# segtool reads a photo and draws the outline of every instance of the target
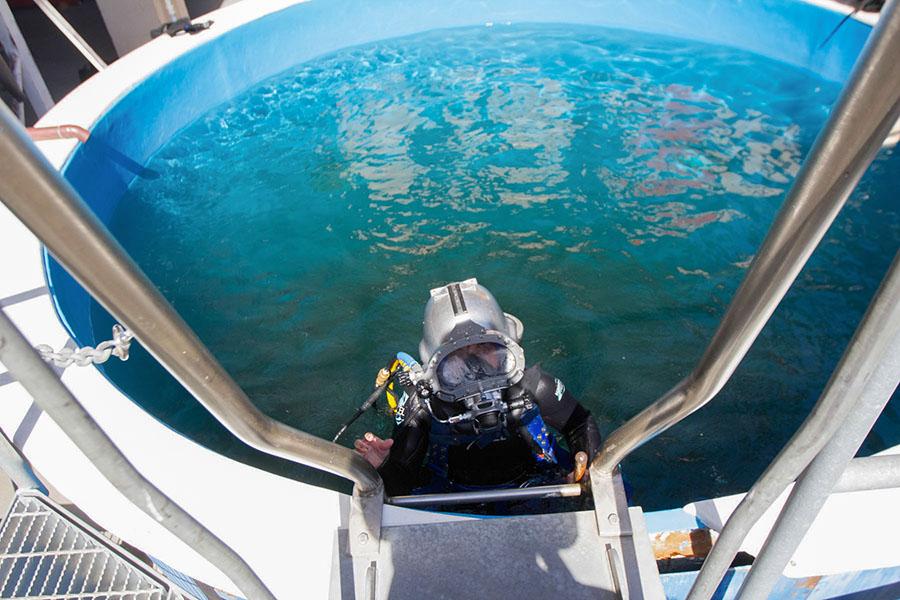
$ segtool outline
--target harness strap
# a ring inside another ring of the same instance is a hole
[[[440,422],[432,418],[429,440],[428,467],[436,474],[444,478],[448,478],[449,466],[448,459],[450,446],[469,445],[475,443],[482,447],[503,438],[510,437],[510,433],[507,428],[488,434],[454,434],[452,425]],[[569,453],[557,443],[556,437],[546,425],[537,406],[533,405],[520,419],[519,435],[523,436],[531,448],[533,456],[538,463],[559,465],[567,468],[571,463]]]

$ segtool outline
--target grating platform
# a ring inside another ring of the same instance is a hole
[[[19,490],[0,528],[0,598],[46,600],[192,600],[190,596],[165,581],[145,565],[105,539],[98,533],[40,493],[32,490]]]

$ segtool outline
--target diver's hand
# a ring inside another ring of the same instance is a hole
[[[393,439],[384,440],[370,432],[367,432],[362,439],[358,439],[354,442],[354,446],[357,452],[363,456],[370,464],[376,468],[381,467],[386,461],[394,441]]]
[[[574,470],[567,475],[566,479],[566,483],[574,483],[579,482],[584,486],[589,482],[590,474],[588,467],[588,457],[587,453],[583,451],[579,451],[574,457],[575,466]]]

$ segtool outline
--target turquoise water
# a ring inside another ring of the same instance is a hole
[[[523,25],[442,30],[345,50],[309,62],[251,88],[177,133],[146,165],[157,177],[136,180],[121,200],[111,230],[258,405],[275,418],[329,439],[367,394],[377,370],[397,349],[415,353],[429,288],[474,275],[525,323],[525,359],[559,376],[593,412],[606,435],[680,380],[700,357],[840,88],[798,69],[744,52],[666,38],[590,27]],[[728,386],[712,404],[635,453],[625,464],[637,503],[656,509],[747,488],[785,441],[817,398],[898,245],[900,230],[896,193],[900,161],[895,153],[883,152],[794,288]],[[110,363],[106,373],[150,413],[207,446],[277,472],[334,486],[336,482],[253,451],[234,440],[138,348],[128,363]],[[896,401],[867,442],[866,452],[900,441]],[[387,418],[370,412],[350,433],[391,431]],[[111,320],[96,306],[93,317],[96,339],[107,338]]]

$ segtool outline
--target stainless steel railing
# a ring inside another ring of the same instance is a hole
[[[581,484],[573,483],[520,488],[487,490],[474,491],[396,496],[387,498],[386,502],[397,506],[414,507],[463,504],[489,502],[568,497],[579,497],[583,492]]]
[[[0,199],[45,245],[53,255],[106,309],[131,330],[144,347],[203,405],[224,425],[242,441],[264,452],[327,471],[352,480],[360,496],[381,496],[384,485],[373,467],[354,451],[290,427],[267,416],[257,409],[194,333],[124,251],[71,187],[40,153],[6,107],[0,109]]]
[[[751,528],[792,482],[797,479],[794,490],[741,590],[741,597],[763,598],[778,578],[826,498],[893,393],[900,378],[900,254],[898,254],[825,390],[805,421],[748,492],[729,518],[705,562],[688,596],[688,600],[706,600],[713,595]],[[811,497],[805,492],[813,482]]]
[[[704,354],[689,376],[656,401],[611,434],[594,460],[590,470],[598,475],[609,474],[634,450],[706,404],[721,390],[745,355],[833,221],[900,115],[900,13],[896,0],[887,4],[823,130],[817,138],[767,236]]]
[[[701,360],[686,379],[609,436],[591,467],[595,499],[599,497],[597,484],[608,480],[627,454],[709,402],[726,383],[821,240],[900,115],[900,16],[900,0],[888,2],[825,126],[816,141],[767,236]],[[897,384],[898,322],[900,315],[897,304],[900,269],[897,259],[820,401],[799,430],[748,493],[727,523],[694,583],[688,599],[705,600],[712,597],[748,531],[791,481],[803,474],[740,593],[741,598],[763,597],[770,591],[788,559]],[[856,407],[853,418],[841,419]],[[604,524],[598,507],[598,523]]]
[[[898,253],[884,281],[820,399],[802,426],[754,485],[748,494],[730,518],[718,541],[718,547],[725,535],[743,539],[755,520],[753,513],[767,510],[766,499],[776,499],[787,486],[786,481],[798,477],[794,487],[739,593],[739,598],[753,599],[767,597],[837,482],[844,485],[890,483],[896,486],[897,455],[856,459],[856,468],[848,469],[851,461],[892,396],[900,381],[900,253]],[[710,583],[718,573],[733,548],[726,544],[710,553]]]
[[[33,0],[39,9],[43,12],[76,49],[86,59],[100,72],[108,66],[99,55],[81,36],[57,9],[53,5],[49,0]]]

